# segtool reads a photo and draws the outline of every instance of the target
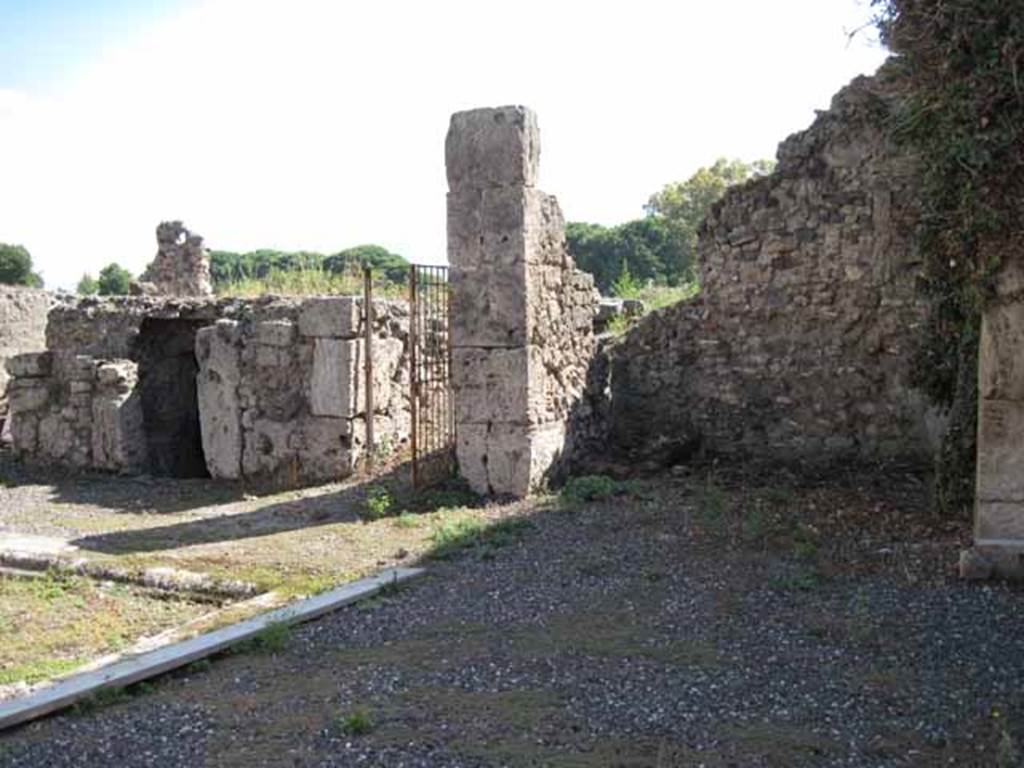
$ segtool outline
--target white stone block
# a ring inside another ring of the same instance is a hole
[[[359,412],[360,404],[358,399],[362,385],[362,343],[358,341],[323,338],[317,338],[315,343],[310,398],[311,410],[314,415],[341,418],[351,418]]]
[[[497,108],[486,108],[460,112],[452,115],[445,146],[447,176],[450,189],[466,186],[489,187],[504,185],[535,186],[537,178],[540,149],[539,131],[535,114],[527,108],[520,106],[506,106]]]
[[[354,338],[360,334],[361,326],[361,300],[355,297],[347,296],[345,297],[320,297],[308,299],[303,302],[299,316],[299,332],[304,336],[330,338]]]

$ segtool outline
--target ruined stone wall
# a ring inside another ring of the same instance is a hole
[[[285,485],[344,478],[363,456],[365,441],[362,299],[350,297],[202,301],[126,298],[88,299],[53,310],[47,332],[49,350],[13,358],[7,366],[15,380],[12,399],[12,433],[15,449],[20,455],[78,467],[179,474],[177,461],[192,450],[213,477],[264,479]],[[375,426],[378,446],[399,450],[409,435],[408,364],[405,352],[408,323],[408,307],[400,302],[374,301]],[[181,440],[195,439],[195,446],[164,447],[153,438],[169,431],[165,421],[176,414],[159,413],[160,406],[176,400],[195,411],[195,429],[184,423]]]
[[[523,495],[548,481],[574,450],[572,424],[586,422],[582,397],[595,344],[592,325],[596,304],[592,277],[576,269],[566,249],[563,218],[556,199],[536,188],[540,148],[536,117],[522,106],[468,111],[453,115],[445,146],[448,183],[448,249],[453,295],[453,384],[456,414],[457,454],[460,471],[477,492]]]
[[[7,411],[7,400],[6,393],[9,377],[4,366],[7,359],[17,354],[44,349],[45,342],[45,331],[47,314],[55,302],[54,296],[46,291],[18,286],[0,285],[0,425],[4,422]]]
[[[160,222],[156,231],[158,246],[157,254],[135,286],[138,291],[145,294],[194,297],[213,295],[209,258],[201,236],[185,228],[181,221]]]
[[[841,457],[930,457],[934,424],[924,400],[909,384],[911,354],[923,316],[923,305],[914,287],[918,268],[913,243],[906,237],[917,217],[915,164],[887,141],[883,121],[896,97],[896,85],[884,70],[874,78],[859,78],[841,91],[808,130],[791,136],[779,146],[777,171],[729,191],[710,213],[699,239],[700,297],[646,316],[612,351],[612,432],[616,445],[663,462],[678,462],[701,450],[778,460],[813,461]]]
[[[199,360],[199,397],[204,449],[211,474],[217,477],[275,477],[285,484],[342,477],[352,473],[365,448],[365,387],[362,301],[350,297],[306,299],[289,318],[249,322],[226,319],[200,331],[196,341]],[[407,440],[409,433],[409,371],[407,358],[408,308],[403,302],[374,301],[374,410],[375,438],[379,444],[394,450]]]

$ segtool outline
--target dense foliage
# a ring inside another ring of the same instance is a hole
[[[99,293],[99,283],[90,273],[84,273],[80,279],[76,286],[76,293],[81,296],[95,295]]]
[[[97,290],[100,295],[107,296],[127,295],[130,291],[130,287],[133,277],[128,270],[116,263],[110,263],[100,271],[96,283]]]
[[[1020,217],[1024,204],[1024,0],[875,0],[883,39],[897,55],[896,63],[908,89],[905,105],[892,124],[896,137],[914,148],[923,160],[923,221],[919,240],[925,261],[924,288],[930,299],[930,314],[917,365],[918,385],[951,413],[951,426],[938,461],[939,505],[948,512],[963,509],[973,499],[978,352],[981,310],[992,293],[994,276],[1005,258],[1021,258]]]
[[[0,284],[17,285],[22,285],[34,287],[42,287],[43,283],[42,278],[32,270],[33,264],[30,254],[23,246],[10,244],[0,243]]]
[[[409,264],[403,257],[377,245],[361,245],[329,255],[306,251],[288,252],[264,249],[243,253],[224,251],[210,251],[211,275],[215,290],[222,291],[232,284],[252,280],[265,280],[275,274],[302,272],[335,275],[350,274],[368,265],[392,282],[404,282]]]
[[[721,158],[711,166],[700,169],[686,180],[669,184],[650,198],[645,206],[646,217],[611,227],[570,221],[566,228],[568,247],[578,266],[594,275],[596,284],[602,293],[621,293],[615,289],[625,278],[638,284],[680,286],[693,281],[698,229],[711,207],[724,193],[729,186],[770,171],[773,163],[760,160],[751,164]]]
[[[615,282],[624,271],[637,280],[673,285],[685,282],[690,278],[691,262],[682,242],[662,218],[648,217],[612,227],[587,223],[569,222],[565,228],[568,247],[578,267],[594,275],[595,281],[602,293],[609,294]]]

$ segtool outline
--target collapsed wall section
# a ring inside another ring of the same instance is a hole
[[[925,308],[914,286],[919,267],[910,236],[918,213],[915,163],[890,143],[883,123],[895,99],[897,86],[884,70],[874,78],[858,78],[840,92],[809,129],[781,143],[775,173],[730,190],[709,214],[698,241],[701,296],[645,317],[612,351],[612,434],[616,444],[635,454],[671,464],[701,451],[786,461],[818,461],[842,456],[930,458],[937,425],[923,398],[911,386],[910,360]]]
[[[566,249],[562,214],[555,198],[536,189],[540,148],[536,117],[523,106],[473,110],[453,115],[445,144],[448,182],[448,250],[453,296],[452,341],[454,402],[456,411],[457,456],[461,473],[477,492],[523,495],[546,482],[573,449],[570,422],[577,420],[589,364],[594,352],[593,320],[595,301],[592,277],[576,269]]]

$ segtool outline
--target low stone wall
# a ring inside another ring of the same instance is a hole
[[[53,310],[48,328],[48,351],[14,357],[7,366],[12,376],[12,433],[15,450],[21,455],[74,466],[185,476],[208,473],[214,477],[263,479],[286,485],[342,478],[352,472],[364,454],[365,414],[362,301],[348,296],[290,300],[270,297],[256,300],[174,300],[140,297],[85,300]],[[374,301],[374,414],[377,445],[393,450],[400,448],[409,436],[408,363],[405,355],[409,308],[401,302]]]
[[[611,350],[611,429],[614,442],[634,455],[672,464],[702,451],[783,461],[815,461],[839,458],[930,458],[939,424],[922,397],[910,387],[910,360],[925,308],[914,286],[919,266],[909,236],[918,213],[916,165],[888,142],[883,123],[896,94],[896,85],[884,70],[874,78],[859,78],[842,90],[809,129],[781,143],[775,173],[730,190],[709,216],[699,237],[700,297],[648,315]]]
[[[42,350],[45,346],[45,331],[47,314],[55,302],[54,296],[46,291],[18,286],[0,285],[0,425],[3,424],[7,411],[7,403],[6,392],[9,378],[4,365],[8,358],[21,353]]]

